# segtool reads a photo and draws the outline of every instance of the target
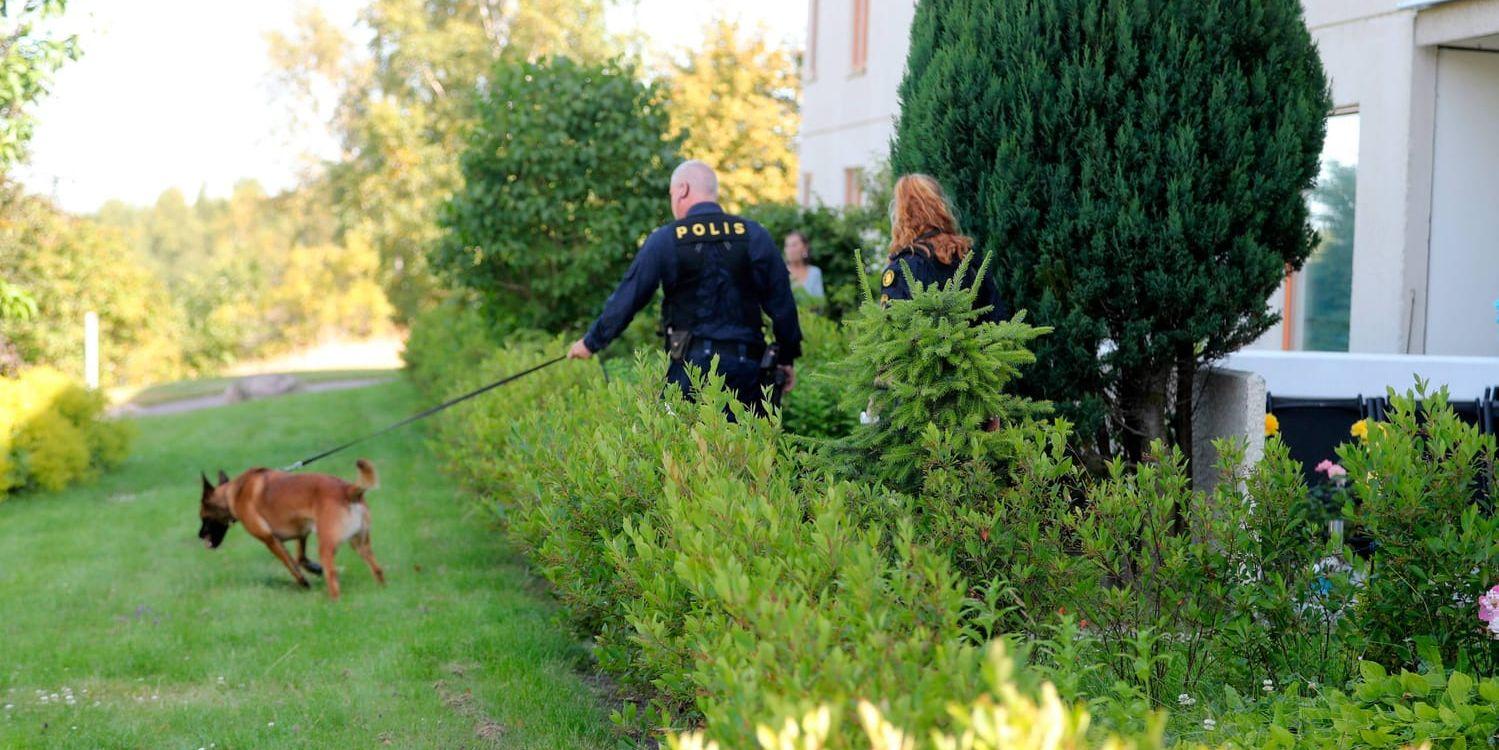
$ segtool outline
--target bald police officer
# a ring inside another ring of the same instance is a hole
[[[671,362],[667,378],[691,397],[687,365],[706,371],[717,356],[718,371],[739,400],[760,412],[763,395],[762,360],[766,351],[761,311],[770,317],[777,347],[773,364],[784,376],[783,393],[794,385],[794,360],[800,355],[802,337],[787,269],[770,234],[757,223],[725,212],[719,205],[717,177],[711,168],[699,161],[687,161],[674,170],[670,183],[671,206],[676,220],[655,230],[646,240],[622,280],[585,336],[570,347],[569,358],[586,359],[605,347],[623,332],[633,318],[654,296],[658,287],[665,288],[662,315]]]

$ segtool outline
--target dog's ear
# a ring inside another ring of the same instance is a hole
[[[220,469],[218,472],[218,479],[220,485],[226,484],[231,480],[227,474],[224,470]]]
[[[203,497],[206,498],[212,494],[215,488],[206,475],[206,473],[200,472],[200,476],[202,481],[202,487]]]

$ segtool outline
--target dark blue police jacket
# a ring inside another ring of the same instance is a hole
[[[943,264],[931,255],[929,250],[919,246],[904,249],[891,260],[882,275],[881,281],[882,289],[881,301],[909,300],[912,294],[901,266],[908,266],[915,281],[923,285],[945,284],[955,276],[961,263]],[[1000,296],[991,274],[987,274],[981,279],[976,278],[981,264],[979,258],[974,258],[969,264],[962,286],[970,289],[976,282],[979,286],[974,308],[985,307],[991,308],[978,322],[1002,322],[1009,319],[1008,310]]]
[[[582,339],[590,351],[598,352],[619,336],[643,307],[650,302],[659,286],[665,288],[664,315],[667,320],[689,320],[694,340],[745,343],[757,348],[765,344],[760,311],[770,317],[781,364],[791,364],[801,353],[801,333],[788,272],[780,252],[768,231],[753,221],[725,213],[717,203],[707,202],[692,206],[684,218],[661,227],[649,235],[600,315]]]

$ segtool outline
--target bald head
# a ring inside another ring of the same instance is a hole
[[[694,205],[704,202],[716,202],[718,198],[718,181],[715,172],[704,162],[696,160],[689,160],[678,166],[671,175],[670,188],[673,212],[679,219],[686,215],[686,211]]]

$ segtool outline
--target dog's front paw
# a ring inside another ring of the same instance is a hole
[[[310,589],[311,585],[309,581],[304,578],[298,578],[297,582],[300,587],[304,589]]]

